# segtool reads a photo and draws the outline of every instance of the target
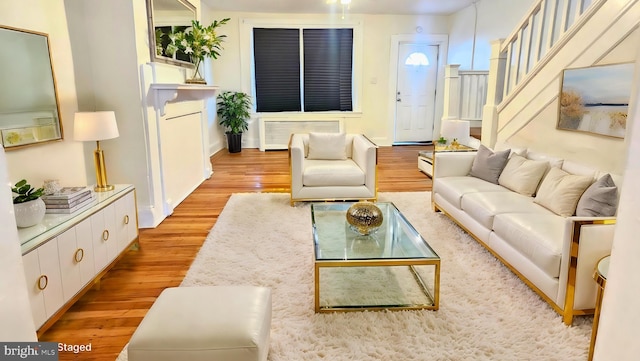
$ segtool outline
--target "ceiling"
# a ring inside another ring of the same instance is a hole
[[[430,14],[447,15],[455,12],[470,5],[479,0],[352,0],[349,12],[357,14]],[[336,0],[338,4],[327,4],[327,0],[200,0],[213,11],[263,12],[270,13],[325,13],[334,12],[340,8],[340,0]]]

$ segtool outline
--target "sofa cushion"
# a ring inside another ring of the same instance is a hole
[[[458,176],[456,177],[452,177],[436,178],[434,181],[433,190],[440,195],[447,201],[459,209],[461,209],[461,200],[465,194],[480,192],[501,192],[512,193],[509,190],[496,184],[490,183],[475,177],[465,176]]]
[[[550,212],[543,213],[506,213],[495,215],[493,225],[494,232],[551,277],[559,277],[565,226],[565,219]],[[516,269],[519,265],[513,265]]]
[[[308,152],[307,159],[326,160],[342,160],[347,159],[345,148],[346,144],[346,133],[325,133],[309,132]]]
[[[510,153],[510,149],[493,153],[493,151],[481,144],[475,157],[469,175],[475,177],[479,178],[498,185],[498,179],[508,159]]]
[[[527,158],[533,160],[546,161],[549,163],[549,167],[552,168],[554,167],[561,168],[563,164],[564,160],[561,158],[552,156],[538,151],[529,149],[526,155]]]
[[[464,195],[461,201],[462,210],[468,214],[475,220],[488,229],[492,229],[494,218],[497,214],[518,212],[523,213],[548,213],[549,211],[542,207],[533,203],[533,198],[513,192],[508,191],[506,192],[485,192],[469,193]]]
[[[515,145],[507,143],[508,142],[497,142],[494,148],[494,151],[501,151],[506,149],[510,149],[510,157],[514,155],[515,154],[525,157],[527,153],[527,148],[525,147]]]
[[[548,162],[544,161],[540,161],[530,160],[516,154],[513,154],[509,159],[498,180],[499,184],[507,188],[523,195],[531,197],[535,192],[540,182],[548,167]]]
[[[578,202],[576,210],[576,216],[605,217],[610,217],[615,215],[618,201],[618,190],[610,174],[606,174],[589,186],[583,194]]]
[[[579,175],[573,175],[554,167],[548,173],[543,180],[538,191],[534,201],[555,213],[564,217],[572,216],[575,212],[578,201],[584,192],[591,184],[593,179],[589,176]]]
[[[561,169],[571,174],[578,175],[584,175],[592,177],[594,181],[596,179],[597,169],[572,161],[568,160],[564,160]]]
[[[365,175],[361,168],[354,162],[350,159],[345,160],[307,160],[304,164],[303,177],[302,181],[304,186],[357,186],[364,185],[365,181]]]

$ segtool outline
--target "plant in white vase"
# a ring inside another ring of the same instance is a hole
[[[166,49],[166,53],[171,56],[179,50],[188,55],[195,67],[193,79],[187,79],[187,83],[206,83],[201,76],[199,67],[203,60],[208,57],[215,59],[220,55],[219,51],[222,50],[222,43],[227,35],[218,35],[216,29],[228,22],[231,18],[226,18],[219,21],[216,20],[208,26],[202,26],[198,20],[192,20],[192,26],[183,32],[176,32],[169,35],[171,42]]]
[[[17,227],[29,227],[39,223],[44,217],[46,209],[45,204],[40,197],[43,196],[44,188],[35,189],[24,179],[15,184],[11,189],[16,196],[13,199],[14,211]]]

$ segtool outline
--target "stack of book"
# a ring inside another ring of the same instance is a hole
[[[46,213],[55,213],[70,214],[90,204],[96,198],[94,192],[89,187],[63,187],[55,194],[41,196],[46,206]]]

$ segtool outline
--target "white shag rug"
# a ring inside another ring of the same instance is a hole
[[[444,216],[430,210],[430,192],[403,192],[399,193],[379,193],[379,201],[392,201],[441,257],[440,310],[357,312],[320,314],[314,313],[313,246],[309,203],[290,207],[288,194],[268,193],[245,193],[232,195],[184,279],[181,286],[228,285],[247,285],[266,286],[272,289],[273,307],[269,361],[318,361],[376,360],[395,361],[426,360],[497,360],[512,361],[535,360],[586,360],[589,347],[592,317],[576,317],[573,327],[566,327],[554,311],[521,281],[474,240]],[[117,360],[126,361],[126,346]]]

